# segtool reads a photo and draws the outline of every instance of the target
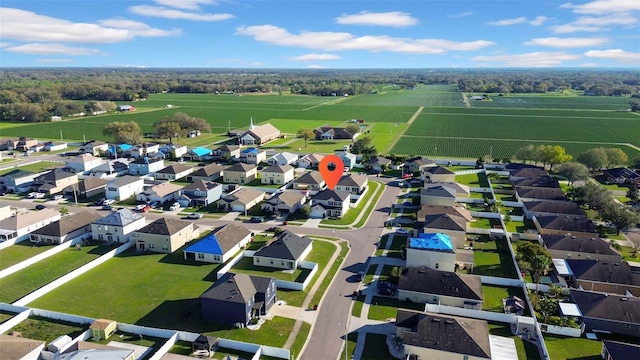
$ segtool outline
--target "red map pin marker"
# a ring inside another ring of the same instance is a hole
[[[341,158],[335,155],[327,155],[320,161],[319,166],[319,170],[329,189],[333,190],[342,176],[344,169],[344,164]]]

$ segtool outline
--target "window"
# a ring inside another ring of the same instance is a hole
[[[260,258],[256,258],[256,262],[259,263],[260,262]]]
[[[436,263],[435,265],[435,269],[439,269],[439,263]]]
[[[200,253],[198,253],[198,259],[204,259],[204,254]]]
[[[104,235],[102,234],[98,234],[98,240],[103,241],[104,239]]]

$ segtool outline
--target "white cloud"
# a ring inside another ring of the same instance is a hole
[[[0,48],[2,48],[7,47],[12,45],[11,43],[7,42],[0,42]]]
[[[81,47],[73,47],[62,44],[29,43],[31,44],[27,44],[16,46],[11,46],[4,49],[4,50],[12,52],[27,54],[50,55],[63,55],[72,56],[95,55],[99,55],[103,53],[99,50]]]
[[[581,67],[595,67],[600,66],[596,63],[584,63],[579,65]]]
[[[578,32],[590,32],[607,31],[604,27],[597,26],[581,25],[577,25],[571,23],[567,24],[551,26],[549,29],[556,34],[564,34]]]
[[[546,38],[536,38],[524,43],[525,45],[534,46],[542,46],[565,49],[570,48],[590,47],[594,46],[598,46],[608,42],[610,40],[606,37],[577,38],[567,38],[550,37]]]
[[[316,49],[327,51],[337,51],[360,50],[375,52],[380,52],[384,51],[400,53],[419,54],[439,54],[449,51],[472,51],[481,49],[496,44],[490,41],[480,40],[469,42],[459,42],[440,39],[420,39],[398,38],[386,36],[363,36],[357,37],[347,32],[302,32],[298,34],[289,33],[286,29],[271,25],[261,25],[259,26],[243,26],[236,29],[236,34],[251,36],[257,41],[276,45]]]
[[[517,17],[519,18],[506,19],[495,21],[494,21],[488,23],[489,25],[500,26],[506,26],[518,24],[523,23],[527,21],[526,17]]]
[[[258,67],[258,66],[262,66],[266,65],[262,62],[252,62],[248,65]]]
[[[107,19],[98,21],[98,24],[107,27],[128,30],[135,36],[146,37],[156,37],[174,36],[182,34],[180,29],[165,30],[154,28],[144,23],[121,18],[114,18],[112,19]]]
[[[492,56],[477,56],[471,59],[474,61],[481,62],[494,62],[502,64],[509,67],[551,67],[560,65],[563,61],[567,61],[579,59],[582,56],[563,52],[530,52],[532,53],[498,55]]]
[[[341,57],[337,55],[324,53],[326,54],[307,54],[295,57],[293,57],[289,60],[304,61],[315,61],[332,60],[336,60],[341,59]]]
[[[540,26],[544,24],[548,19],[547,17],[543,16],[538,16],[534,19],[529,21],[529,24],[535,26]]]
[[[596,58],[614,60],[623,63],[640,64],[640,53],[636,53],[630,52],[620,49],[610,49],[608,50],[590,50],[584,53],[585,56],[591,58]]]
[[[315,65],[310,65],[305,68],[309,69],[324,69],[328,67],[326,67],[321,65],[313,64]]]
[[[638,23],[638,18],[632,15],[626,14],[609,14],[611,15],[597,16],[586,16],[580,17],[574,21],[566,24],[552,26],[548,28],[555,33],[570,33],[582,31],[587,32],[605,31],[610,30],[605,26],[615,25],[630,26]]]
[[[405,27],[412,26],[418,23],[418,20],[407,13],[399,12],[398,11],[381,13],[370,13],[365,11],[357,14],[349,15],[344,15],[336,18],[337,23],[345,25],[371,25],[397,27]]]
[[[74,61],[72,59],[56,58],[43,58],[41,59],[37,59],[36,61],[40,63],[70,63]]]
[[[581,4],[566,3],[560,6],[560,8],[565,8],[572,9],[574,13],[585,14],[603,14],[615,12],[621,12],[640,11],[640,3],[636,0],[597,0]]]
[[[200,5],[217,5],[216,1],[210,0],[153,0],[157,3],[161,5],[177,8],[189,10],[196,10],[200,9]]]
[[[138,5],[134,6],[130,6],[128,11],[140,15],[173,19],[177,19],[210,22],[227,20],[235,17],[233,15],[224,13],[219,14],[203,13],[198,13],[172,9],[161,6],[145,5]]]
[[[469,16],[473,14],[473,12],[469,11],[465,12],[463,12],[455,14],[449,15],[450,18],[460,18]]]

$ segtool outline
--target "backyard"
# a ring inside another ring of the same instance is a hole
[[[368,319],[385,321],[396,317],[398,308],[420,311],[424,311],[425,304],[401,301],[397,299],[388,297],[374,296],[372,300],[368,315]]]
[[[488,325],[489,333],[492,335],[506,337],[510,338],[514,340],[517,353],[519,360],[539,359],[540,356],[537,345],[525,340],[518,336],[514,336],[511,332],[509,324],[497,323],[489,322]],[[555,360],[555,357],[551,357],[551,359]]]
[[[0,250],[0,270],[2,270],[21,262],[43,252],[53,248],[54,246],[33,246],[29,240],[17,243],[2,250]]]
[[[380,334],[367,333],[366,335],[364,349],[362,355],[362,359],[373,360],[396,360],[389,352],[386,343],[386,335]]]
[[[40,317],[31,317],[24,320],[12,328],[10,331],[21,332],[22,337],[44,341],[48,344],[50,342],[63,335],[69,335],[72,339],[76,337],[86,330],[81,325],[52,320]]]
[[[515,287],[509,287],[490,285],[483,285],[482,287],[484,303],[483,304],[483,310],[487,311],[504,313],[502,300],[511,296],[515,296],[525,301],[525,296],[521,288]],[[525,316],[529,316],[530,312],[527,306],[522,314]]]
[[[266,277],[270,277],[282,280],[303,283],[311,271],[310,269],[304,269],[300,268],[292,270],[287,270],[280,268],[276,268],[264,266],[257,266],[253,264],[253,258],[249,257],[243,257],[240,261],[233,266],[230,271],[236,273],[261,276]]]
[[[479,275],[512,278],[517,278],[517,273],[516,268],[507,244],[507,240],[503,239],[484,241],[478,240],[473,242],[474,250],[473,249],[474,261],[473,274]]]

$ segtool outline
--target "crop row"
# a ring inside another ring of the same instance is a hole
[[[494,115],[507,116],[505,115],[520,116],[551,117],[580,118],[624,119],[640,120],[638,116],[630,112],[622,111],[600,111],[580,109],[538,109],[494,108],[488,107],[484,108],[436,107],[429,107],[424,110],[425,113],[443,114],[478,115]]]
[[[628,109],[630,99],[622,97],[596,96],[570,96],[566,97],[560,96],[528,96],[512,95],[501,97],[492,94],[490,97],[492,101],[471,101],[471,107],[478,107],[525,108],[569,109],[615,110]]]

